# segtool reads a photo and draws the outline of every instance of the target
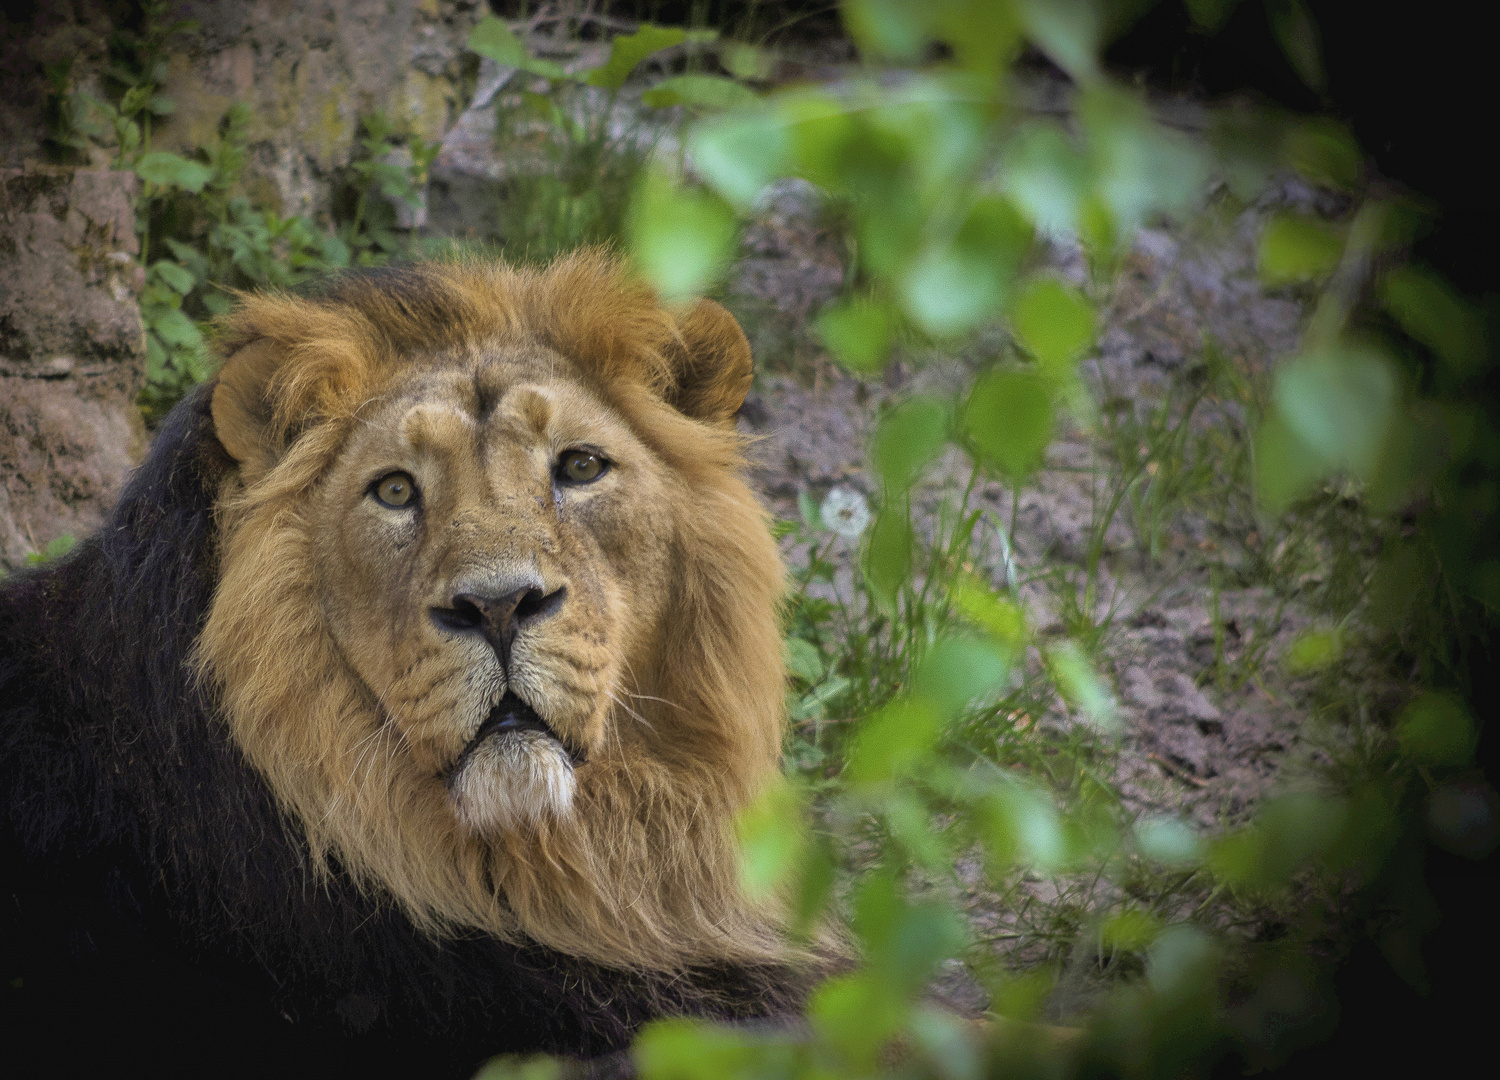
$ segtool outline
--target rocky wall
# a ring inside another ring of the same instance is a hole
[[[138,264],[132,200],[137,182],[133,173],[34,167],[30,169],[0,169],[0,567],[13,568],[60,536],[80,537],[97,528],[146,442],[136,399],[144,376],[144,334],[137,302],[144,275]]]
[[[176,36],[168,46],[163,94],[175,104],[175,113],[155,121],[151,147],[187,153],[212,142],[230,104],[242,102],[251,110],[249,181],[255,201],[282,214],[326,215],[343,171],[357,151],[360,118],[383,110],[400,133],[436,143],[451,129],[466,104],[478,58],[464,58],[468,32],[489,10],[484,0],[179,0],[171,5],[171,18],[195,20],[199,28]],[[50,70],[69,86],[104,100],[115,97],[103,79],[112,29],[129,24],[131,5],[113,0],[42,0],[34,6],[0,12],[0,165],[20,166],[50,158],[45,142]],[[91,165],[107,165],[114,150],[102,147],[91,155]]]
[[[432,143],[441,140],[464,108],[464,44],[473,25],[488,11],[482,0],[187,0],[174,6],[174,14],[200,23],[169,59],[164,95],[176,102],[176,112],[155,130],[153,146],[185,151],[212,141],[223,113],[237,100],[251,107],[251,173],[259,198],[284,214],[321,214],[327,212],[334,184],[356,150],[360,117],[382,109],[400,131]]]

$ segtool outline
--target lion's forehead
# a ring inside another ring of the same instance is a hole
[[[573,443],[605,439],[635,441],[626,421],[594,390],[577,377],[570,365],[549,354],[476,358],[466,363],[416,369],[395,379],[365,408],[361,433],[349,447],[355,454],[368,452],[373,441],[420,456],[483,458],[507,447],[556,450]]]

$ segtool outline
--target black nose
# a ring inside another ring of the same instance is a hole
[[[508,673],[512,645],[521,628],[555,612],[563,600],[566,589],[562,586],[548,594],[538,587],[526,587],[498,596],[464,593],[455,595],[449,608],[431,608],[432,618],[438,626],[449,631],[482,633],[500,659]]]

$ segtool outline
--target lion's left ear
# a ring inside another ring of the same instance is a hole
[[[685,415],[704,421],[731,426],[752,385],[752,357],[748,340],[734,317],[718,303],[704,299],[677,322],[684,349],[672,358],[676,376],[675,385],[668,395],[668,402]]]
[[[242,475],[249,481],[261,476],[275,464],[283,448],[276,432],[275,413],[268,387],[273,376],[285,361],[285,353],[269,340],[262,338],[253,341],[232,353],[221,368],[211,402],[211,411],[217,436],[230,455],[240,463]]]

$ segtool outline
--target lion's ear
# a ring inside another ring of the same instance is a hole
[[[685,350],[675,358],[676,382],[669,403],[686,415],[709,422],[731,425],[752,384],[752,358],[748,340],[733,316],[719,304],[705,298],[677,322]]]
[[[286,358],[284,352],[268,339],[261,338],[237,350],[225,361],[212,396],[211,411],[217,437],[228,453],[240,463],[247,478],[262,475],[274,465],[279,455],[281,440],[275,431],[275,412],[269,393],[269,382]]]

